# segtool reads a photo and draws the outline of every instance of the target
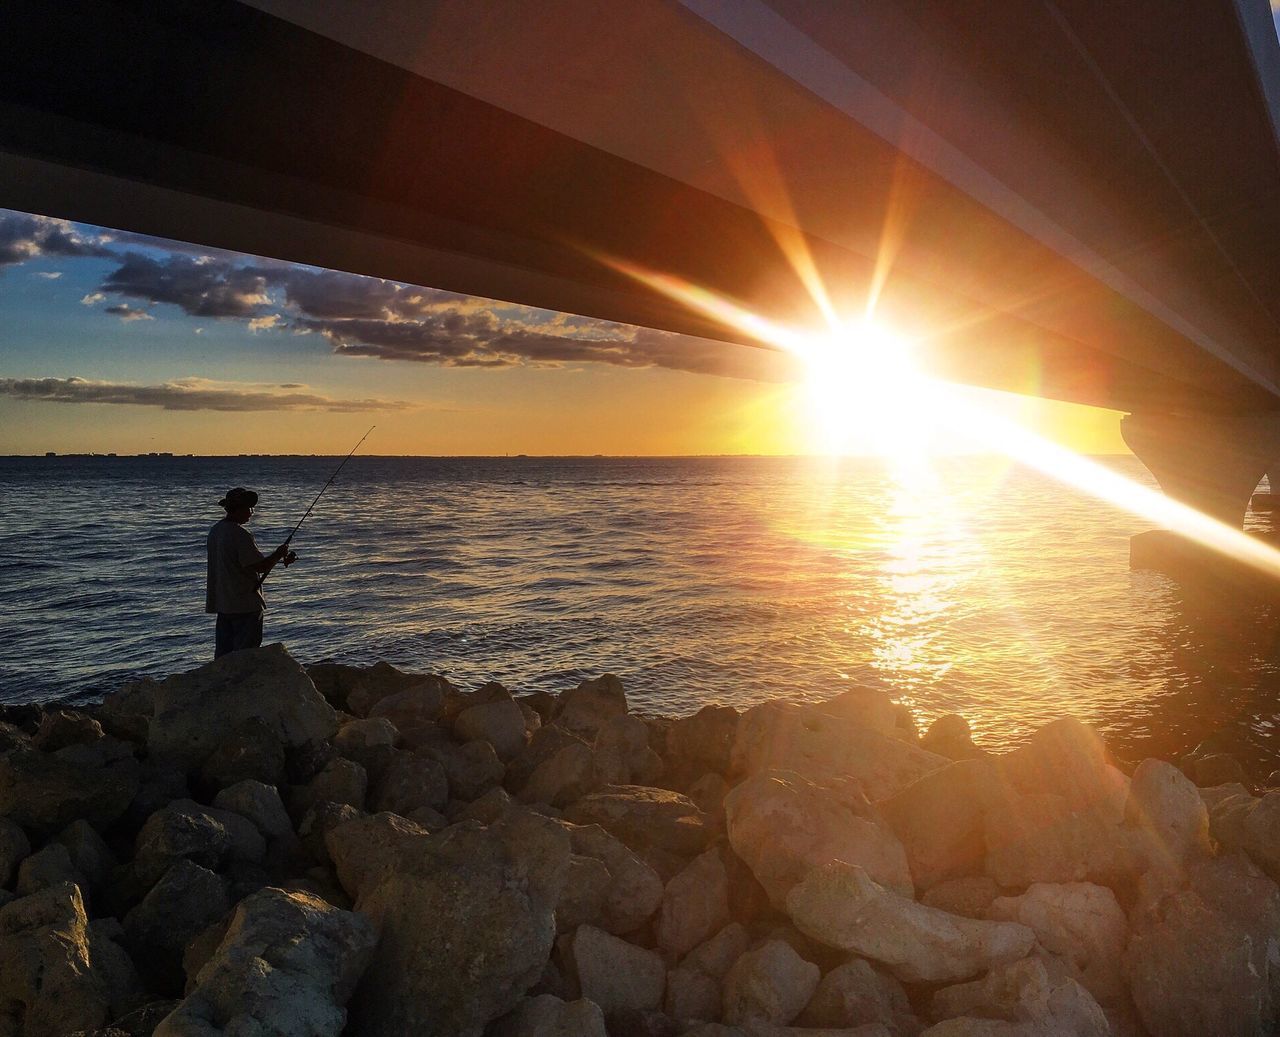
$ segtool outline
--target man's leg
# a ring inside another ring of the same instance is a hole
[[[263,639],[263,619],[265,614],[261,611],[245,616],[245,642],[241,647],[246,648],[256,648],[261,647]]]
[[[260,647],[263,635],[263,612],[252,613],[218,614],[218,640],[215,658],[228,652]]]
[[[215,635],[215,659],[220,657],[234,650],[234,616],[230,614],[218,613],[216,618]]]

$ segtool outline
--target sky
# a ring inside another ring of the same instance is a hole
[[[788,354],[671,334],[153,238],[0,209],[0,454],[169,451],[176,453],[344,453],[371,424],[379,427],[369,453],[446,455],[555,454],[806,454],[823,452],[831,444],[817,425],[803,366]],[[1115,412],[963,387],[958,393],[1084,453],[1124,452]],[[840,440],[846,453],[883,451],[883,437],[868,427]]]

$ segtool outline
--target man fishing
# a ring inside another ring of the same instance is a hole
[[[206,613],[216,613],[215,659],[233,651],[258,647],[262,644],[265,600],[261,590],[262,582],[278,563],[291,564],[296,558],[287,541],[268,555],[263,555],[250,532],[245,528],[258,501],[258,493],[236,486],[219,502],[227,514],[213,526],[207,537],[208,565],[206,599]]]

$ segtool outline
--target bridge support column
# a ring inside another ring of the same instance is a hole
[[[1241,528],[1254,489],[1268,469],[1280,467],[1280,411],[1232,416],[1214,415],[1143,413],[1126,415],[1121,422],[1121,433],[1126,443],[1157,480],[1164,494],[1236,528]],[[1197,547],[1171,532],[1161,530],[1136,535],[1131,543],[1131,564],[1135,567],[1182,571],[1191,563],[1203,562]]]
[[[1252,493],[1267,470],[1275,467],[1280,453],[1280,411],[1232,416],[1211,415],[1129,414],[1121,420],[1121,433],[1127,444],[1156,478],[1165,494],[1239,529]]]

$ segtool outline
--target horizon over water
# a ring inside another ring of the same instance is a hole
[[[947,456],[907,475],[875,460],[753,456],[649,457],[412,457],[356,454],[293,542],[300,562],[269,577],[265,643],[283,641],[299,661],[391,662],[405,668],[443,673],[465,690],[494,678],[515,691],[561,691],[605,670],[621,675],[634,709],[686,714],[709,702],[743,706],[774,697],[827,698],[852,683],[878,684],[912,708],[921,726],[947,711],[965,715],[985,748],[1005,749],[1048,720],[1070,713],[1097,725],[1122,756],[1175,754],[1220,730],[1251,767],[1270,769],[1277,708],[1276,607],[1267,601],[1191,593],[1159,574],[1128,569],[1128,539],[1150,524],[995,457]],[[331,456],[0,457],[0,570],[6,606],[0,614],[0,701],[99,696],[130,678],[189,670],[212,657],[213,617],[203,614],[205,533],[222,514],[215,502],[234,484],[257,489],[262,499],[250,527],[265,553],[283,539],[337,464]],[[1112,454],[1103,462],[1147,486],[1155,483],[1135,458]]]

